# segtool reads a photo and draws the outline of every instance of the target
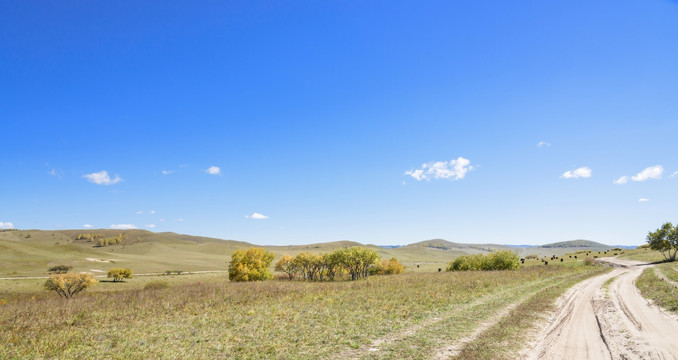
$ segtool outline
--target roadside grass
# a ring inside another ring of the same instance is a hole
[[[653,268],[646,268],[636,281],[636,286],[644,297],[652,300],[661,307],[672,312],[678,312],[678,288],[657,277]]]
[[[618,256],[621,259],[633,260],[646,262],[653,263],[660,262],[664,261],[664,258],[660,252],[647,249],[635,249],[633,250],[627,250],[622,254]]]
[[[229,283],[224,276],[205,276],[187,283],[168,281],[172,276],[159,276],[147,281],[166,280],[170,287],[144,291],[139,277],[124,284],[137,288],[124,290],[89,291],[67,302],[45,291],[12,294],[0,304],[0,358],[28,358],[131,359],[153,358],[238,359],[262,359],[275,358],[306,359],[327,358],[337,353],[367,346],[375,339],[406,329],[434,317],[446,318],[427,330],[461,334],[477,325],[487,315],[527,294],[533,293],[555,281],[560,284],[574,282],[601,270],[595,267],[557,266],[525,267],[515,271],[419,273],[372,277],[364,281],[320,283],[271,281],[255,283]],[[449,314],[483,296],[489,300],[454,316]],[[407,341],[413,348],[426,341],[425,331]],[[402,352],[411,358],[421,358],[422,354],[412,350]],[[390,353],[401,355],[397,344]],[[525,292],[510,291],[523,287]],[[175,279],[189,279],[183,275]]]
[[[565,280],[540,289],[510,312],[495,325],[481,334],[472,342],[463,347],[454,359],[511,359],[516,358],[516,353],[528,339],[529,329],[532,329],[545,312],[553,309],[555,300],[576,283],[611,270],[611,268],[602,266],[591,267],[569,277]]]
[[[669,263],[665,263],[657,266],[657,267],[662,273],[667,278],[675,282],[678,282],[678,272],[675,267],[678,263],[676,262],[673,262]]]

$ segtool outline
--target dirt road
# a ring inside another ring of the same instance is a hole
[[[617,267],[611,272],[579,283],[560,299],[557,309],[546,326],[537,338],[523,353],[528,359],[678,359],[678,344],[675,339],[678,332],[678,318],[665,313],[642,297],[634,284],[635,280],[649,264],[615,259],[609,259]],[[612,278],[612,282],[605,285]]]

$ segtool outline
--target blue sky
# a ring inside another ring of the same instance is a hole
[[[666,221],[678,221],[678,68],[678,3],[673,1],[461,1],[131,2],[1,2],[0,11],[0,227],[51,229],[129,227],[241,240],[261,244],[297,244],[343,240],[380,244],[403,244],[434,238],[477,243],[536,244],[582,238],[613,244],[642,244],[646,234]]]

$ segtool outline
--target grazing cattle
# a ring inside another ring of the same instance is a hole
[[[563,259],[561,257],[560,262],[563,262]]]
[[[577,255],[575,255],[574,258],[577,259]]]
[[[545,260],[544,265],[548,265],[548,261],[546,261]]]
[[[417,269],[418,268],[421,266],[417,265]]]
[[[443,270],[440,268],[438,268],[438,272],[441,272]]]

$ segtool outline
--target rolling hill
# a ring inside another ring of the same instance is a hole
[[[164,232],[156,233],[144,230],[89,229],[85,230],[0,230],[0,277],[29,276],[45,275],[47,267],[62,264],[73,266],[73,271],[86,271],[94,274],[103,273],[114,267],[130,267],[137,273],[164,272],[168,270],[197,271],[222,271],[227,269],[230,255],[234,250],[254,246],[266,248],[278,257],[285,255],[295,255],[301,252],[329,252],[342,247],[361,246],[372,248],[383,258],[396,258],[411,268],[434,269],[442,266],[460,255],[489,252],[500,249],[510,249],[522,256],[529,254],[544,256],[582,250],[608,250],[611,246],[584,240],[576,240],[526,248],[491,244],[472,244],[456,243],[441,239],[433,239],[398,247],[382,247],[374,245],[366,245],[350,241],[342,241],[302,245],[276,246],[261,246],[245,242]],[[99,245],[106,239],[112,243],[106,246]]]

